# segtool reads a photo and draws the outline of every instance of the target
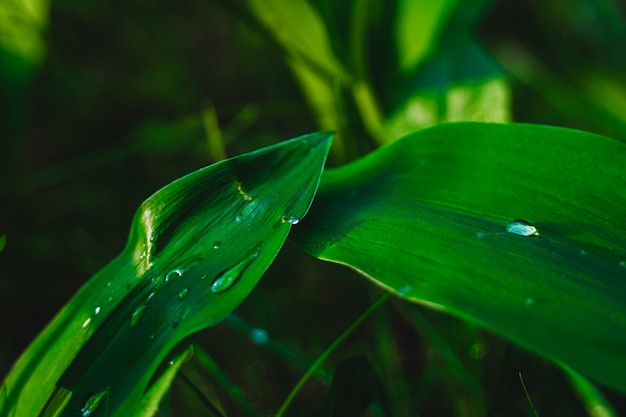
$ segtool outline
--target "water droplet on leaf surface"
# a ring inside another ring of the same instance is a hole
[[[245,271],[259,255],[259,249],[241,262],[218,275],[213,282],[210,288],[213,293],[221,293],[231,288],[236,281],[242,276]]]
[[[132,314],[130,320],[129,327],[133,328],[137,326],[142,319],[145,314],[145,310],[147,309],[147,305],[144,304],[137,308]]]
[[[87,417],[91,415],[95,412],[102,402],[104,398],[108,395],[109,391],[108,389],[104,389],[94,394],[90,397],[86,401],[84,405],[80,410],[80,417]]]
[[[178,297],[181,301],[182,300],[186,298],[189,292],[189,290],[188,288],[184,288],[179,292]]]
[[[269,341],[269,337],[267,332],[265,330],[258,328],[254,328],[250,333],[250,338],[253,343],[261,345],[265,344]]]
[[[178,278],[182,276],[184,271],[180,269],[176,269],[167,273],[167,274],[165,277],[165,281],[168,282],[173,279]]]
[[[101,308],[102,307],[98,306],[96,307],[95,307],[94,311],[94,315],[98,315],[100,313],[101,309]]]
[[[535,236],[540,235],[536,227],[530,223],[524,220],[514,220],[507,225],[506,230],[511,233],[523,236]]]
[[[620,267],[625,268],[626,268],[626,261],[621,261],[619,264]]]
[[[221,247],[222,243],[221,241],[217,241],[213,243],[213,249],[217,250],[218,249]]]

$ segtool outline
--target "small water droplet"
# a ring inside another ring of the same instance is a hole
[[[88,318],[83,322],[82,327],[85,328],[89,325],[92,319],[91,318],[90,316],[89,318]]]
[[[186,298],[189,292],[189,290],[188,288],[184,288],[179,292],[178,297],[181,301],[182,300]]]
[[[486,233],[482,232],[478,231],[480,232],[476,232],[476,237],[480,239],[480,238],[484,238],[486,235]]]
[[[533,303],[534,305],[535,300],[533,298],[529,297],[527,299],[526,297],[525,304],[528,306],[532,305]]]
[[[235,219],[237,222],[241,222],[243,218],[242,214],[237,214],[235,218]]]
[[[405,285],[401,285],[398,289],[398,292],[402,295],[407,295],[412,289],[410,285],[404,284]]]
[[[580,255],[584,255],[583,256],[587,255],[587,251],[583,249],[582,249],[579,251]]]
[[[147,305],[144,304],[137,308],[132,314],[130,318],[129,328],[130,327],[132,328],[137,326],[142,319],[145,314],[146,308],[147,310]]]
[[[259,249],[241,262],[218,275],[214,280],[210,288],[213,293],[221,293],[231,288],[236,281],[242,276],[245,271],[259,255]]]
[[[94,315],[98,315],[100,313],[101,309],[101,308],[102,307],[98,306],[96,307],[95,307],[94,311]]]
[[[107,287],[113,286],[112,285],[112,281],[108,281],[107,283]]]
[[[217,250],[218,249],[221,247],[222,243],[221,241],[217,241],[213,243],[213,249]]]
[[[182,276],[184,271],[180,269],[176,269],[167,273],[165,277],[165,281],[168,282],[173,279],[178,278]]]
[[[266,344],[269,340],[269,338],[268,334],[265,330],[258,328],[254,328],[250,333],[250,338],[253,343],[257,344],[262,345]]]
[[[620,267],[625,268],[626,268],[626,261],[621,261],[619,264]]]
[[[84,406],[80,410],[80,417],[87,417],[94,413],[100,405],[105,397],[107,396],[109,392],[108,389],[104,389],[89,397],[85,402]]]
[[[523,236],[535,236],[539,235],[539,233],[535,226],[528,222],[523,220],[514,220],[507,225],[506,230],[511,233]]]

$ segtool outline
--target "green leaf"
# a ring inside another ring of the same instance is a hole
[[[568,366],[604,384],[626,392],[626,231],[623,220],[626,203],[626,145],[608,138],[583,132],[545,126],[462,123],[441,125],[418,132],[346,166],[326,172],[310,214],[293,237],[296,243],[317,257],[353,267],[383,286],[410,300],[443,310],[481,325],[525,347]],[[507,231],[507,225],[517,218],[532,222],[540,234],[525,236]]]
[[[246,297],[281,248],[292,225],[306,214],[316,190],[332,136],[327,133],[315,133],[217,163],[188,175],[163,188],[145,201],[136,213],[127,245],[122,254],[96,274],[61,311],[15,364],[0,392],[0,415],[59,416],[90,415],[131,416],[141,411],[142,398],[157,369],[174,346],[191,334],[223,319]]]

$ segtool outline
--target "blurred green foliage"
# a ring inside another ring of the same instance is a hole
[[[0,232],[7,235],[5,248],[0,255],[0,315],[3,329],[0,345],[0,373],[4,375],[17,356],[86,279],[122,250],[134,209],[156,189],[180,176],[222,158],[324,127],[339,131],[330,164],[341,164],[415,129],[449,120],[509,120],[574,127],[626,141],[626,29],[624,4],[617,0],[539,1],[371,1],[367,2],[215,0],[55,1],[0,0]],[[346,356],[368,354],[388,389],[395,415],[407,415],[417,409],[422,415],[527,415],[528,403],[517,377],[520,370],[539,415],[585,415],[568,383],[558,370],[489,334],[432,311],[416,311],[392,301],[352,336],[295,405],[294,411],[316,409],[324,403],[332,369]],[[245,391],[245,397],[261,415],[275,411],[308,364],[371,303],[372,292],[354,272],[317,262],[288,247],[239,311],[244,320],[269,333],[270,345],[251,344],[248,333],[227,322],[198,336],[197,341]],[[240,410],[242,402],[226,394],[193,358],[183,368],[164,407],[174,415],[200,413],[207,397],[227,410]],[[607,392],[617,409],[624,398]]]

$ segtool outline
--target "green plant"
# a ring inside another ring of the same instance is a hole
[[[605,112],[599,111],[594,88],[578,110],[565,104],[576,91],[556,82],[540,93],[572,115],[591,114],[584,127],[618,139],[577,130],[519,123],[478,123],[470,121],[510,122],[511,82],[473,36],[475,22],[485,14],[485,2],[447,1],[429,5],[417,2],[250,1],[221,4],[250,25],[280,52],[301,88],[318,127],[339,131],[331,149],[329,133],[315,133],[218,162],[171,183],[144,202],[136,213],[125,251],[95,275],[74,297],[17,361],[0,390],[0,415],[93,416],[207,413],[213,415],[288,413],[298,391],[311,376],[330,385],[326,400],[309,400],[319,408],[308,415],[410,415],[429,412],[436,402],[435,415],[495,415],[497,388],[485,386],[489,372],[506,372],[508,350],[523,356],[495,333],[563,368],[560,387],[570,381],[590,415],[612,415],[611,406],[587,378],[620,392],[626,391],[625,331],[626,249],[623,209],[626,204],[624,122],[615,112],[623,97],[614,92]],[[148,147],[167,153],[177,148],[169,138],[201,136],[208,141],[209,156],[220,160],[228,144],[212,104],[198,116],[167,124],[148,124],[139,129],[137,149]],[[263,362],[274,363],[279,356],[306,376],[299,384],[266,371],[223,372],[219,366],[236,368],[248,360],[245,343],[217,327],[206,333],[210,339],[224,338],[225,350],[240,360],[214,359],[199,331],[226,318],[226,327],[253,340],[263,351]],[[559,397],[559,388],[540,395],[525,372],[515,407],[544,415],[547,396]],[[288,277],[258,293],[251,292],[267,268],[286,268],[280,249],[299,266],[267,275]],[[348,266],[362,273],[359,277],[314,263],[284,242],[291,242],[315,257]],[[618,78],[602,77],[600,69],[590,67],[588,80],[619,86]],[[531,65],[517,74],[522,81],[551,73]],[[246,375],[259,394],[252,401],[240,390],[246,378],[231,375]],[[487,366],[480,365],[485,350],[505,352]],[[15,239],[0,237],[0,256],[7,256]],[[283,327],[275,335],[260,328],[278,320]],[[242,111],[231,130],[253,117]],[[338,366],[332,380],[322,358]],[[332,163],[342,165],[322,172],[329,150]],[[334,321],[323,317],[327,299]],[[22,27],[32,35],[46,25]],[[225,395],[214,392],[207,380],[223,388]],[[547,380],[559,373],[545,364]],[[29,77],[41,61],[30,59]],[[322,292],[310,308],[312,289]],[[241,317],[230,314],[242,301]],[[338,354],[348,338],[359,337]],[[295,414],[311,407],[293,405]],[[307,343],[301,351],[288,346]],[[281,391],[296,386],[291,395]],[[298,312],[299,303],[310,307]]]

